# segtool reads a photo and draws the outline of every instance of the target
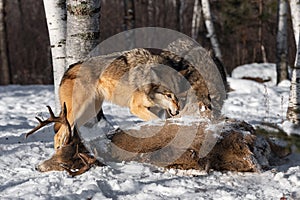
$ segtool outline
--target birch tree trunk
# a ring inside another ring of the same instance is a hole
[[[193,10],[192,27],[191,35],[194,40],[198,40],[197,39],[199,33],[201,18],[201,6],[199,0],[195,0]]]
[[[290,90],[290,94],[288,107],[287,114],[287,119],[298,127],[300,127],[300,1],[298,0],[290,0],[290,5],[291,9],[293,26],[296,44],[297,46],[297,52],[295,62],[292,73],[291,85]]]
[[[300,23],[300,0],[289,0],[290,4],[290,5],[292,20],[294,35],[296,43],[296,46],[299,42],[299,38],[298,35],[299,37]]]
[[[67,0],[67,39],[66,46],[67,66],[83,60],[89,54],[91,50],[95,48],[99,42],[100,34],[100,22],[99,24],[100,16],[100,0]]]
[[[0,85],[6,85],[11,83],[10,78],[10,73],[8,57],[7,50],[7,42],[6,31],[4,15],[4,0],[0,0],[0,60],[1,58],[0,67]]]
[[[300,127],[300,67],[299,50],[300,46],[298,41],[297,54],[297,60],[296,58],[297,65],[293,68],[292,73],[289,101],[287,113],[287,119],[294,124]],[[300,38],[299,36],[298,39]]]
[[[288,4],[288,0],[278,0],[278,21],[277,42],[277,60],[276,64],[277,76],[277,84],[284,80],[288,79],[288,56],[287,35],[287,24]]]
[[[210,8],[209,0],[201,0],[202,8],[203,13],[206,27],[208,32],[208,36],[206,37],[209,37],[211,42],[212,47],[214,51],[216,57],[221,61],[222,61],[222,56],[221,51],[220,49],[218,40],[215,32],[213,22],[211,13]]]
[[[66,69],[66,53],[65,49],[66,39],[66,0],[43,0],[46,16],[49,34],[51,49],[52,56],[53,74],[54,78],[55,102],[56,111],[60,111],[60,107],[58,91],[60,82],[63,75]]]

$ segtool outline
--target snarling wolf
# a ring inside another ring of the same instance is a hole
[[[146,121],[157,119],[157,115],[150,111],[150,108],[157,107],[166,110],[169,116],[174,116],[178,114],[180,109],[180,104],[178,99],[173,90],[185,90],[186,86],[178,84],[175,88],[173,83],[181,81],[168,79],[172,74],[177,73],[181,70],[191,78],[195,78],[187,64],[183,63],[182,59],[171,57],[170,52],[159,50],[143,49],[139,48],[124,52],[111,54],[112,55],[94,57],[89,59],[84,62],[72,65],[65,73],[62,79],[59,90],[59,94],[62,111],[59,118],[51,121],[56,123],[54,127],[56,133],[54,139],[54,147],[57,149],[67,142],[70,132],[73,132],[75,126],[79,127],[83,125],[90,119],[96,116],[101,109],[102,104],[104,100],[110,101],[118,105],[128,107],[133,114]],[[208,95],[207,91],[202,91],[201,95]],[[168,66],[171,70],[166,70],[163,66]],[[167,82],[173,82],[170,87]],[[36,129],[26,135],[32,134]],[[170,73],[162,76],[162,73]],[[193,82],[198,82],[194,79]],[[63,120],[63,123],[58,120]]]
[[[87,151],[82,143],[78,133],[78,128],[86,124],[91,119],[99,116],[102,110],[103,101],[110,101],[121,106],[129,107],[130,111],[135,115],[144,120],[151,120],[159,118],[159,113],[164,112],[166,117],[172,117],[179,114],[179,116],[194,114],[193,116],[214,118],[214,116],[218,116],[223,103],[224,96],[219,87],[218,80],[219,71],[214,71],[215,65],[208,52],[202,48],[188,48],[190,49],[179,48],[175,45],[175,50],[171,45],[169,49],[150,49],[140,48],[131,50],[93,57],[81,62],[71,65],[64,75],[59,88],[59,93],[61,108],[60,116],[56,117],[51,109],[48,105],[50,116],[47,120],[36,119],[41,123],[25,135],[26,137],[48,124],[55,122],[54,128],[55,134],[54,139],[55,155],[47,161],[43,162],[38,168],[41,171],[46,171],[54,169],[66,170],[71,172],[73,167],[72,163],[64,162],[61,158],[70,156],[78,161],[78,165],[80,169],[78,174],[83,173],[96,163],[94,157],[86,154]],[[221,77],[221,83],[226,80]],[[183,50],[189,54],[183,54]]]
[[[54,116],[50,119],[43,121],[39,119],[40,125],[35,128],[27,134],[27,136],[49,123],[55,122],[54,129],[55,133],[54,140],[54,147],[57,149],[66,144],[74,131],[75,127],[80,127],[88,122],[91,118],[96,117],[101,109],[104,100],[109,101],[118,105],[128,107],[133,114],[145,121],[157,119],[159,118],[155,109],[161,110],[165,110],[166,116],[171,117],[177,115],[181,109],[192,102],[196,102],[196,107],[199,106],[200,110],[212,110],[221,106],[214,103],[211,98],[218,99],[219,92],[208,88],[207,81],[215,81],[210,78],[209,74],[204,71],[206,76],[205,79],[199,71],[203,66],[210,70],[211,66],[215,65],[207,52],[203,49],[198,49],[194,52],[200,52],[199,56],[193,56],[200,59],[195,61],[199,66],[192,64],[186,59],[169,50],[137,48],[132,50],[93,57],[81,62],[71,65],[62,78],[59,89],[59,97],[62,110],[58,118]],[[214,86],[218,84],[210,84]],[[209,112],[205,111],[205,115]]]

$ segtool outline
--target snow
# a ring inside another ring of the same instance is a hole
[[[204,172],[175,170],[167,170],[146,164],[133,162],[125,163],[114,163],[109,166],[94,168],[80,176],[72,178],[65,172],[53,172],[41,173],[35,170],[35,165],[48,158],[54,153],[53,146],[53,135],[52,126],[47,126],[26,140],[23,135],[37,124],[34,116],[47,117],[46,104],[54,108],[53,86],[27,86],[9,85],[11,86],[0,86],[0,199],[236,199],[279,199],[284,196],[290,199],[300,199],[300,155],[296,153],[291,154],[288,163],[261,173],[213,172],[208,174]],[[289,91],[289,82],[285,81],[277,86],[271,82],[263,84],[240,78],[250,73],[254,77],[270,78],[274,81],[275,68],[274,64],[252,64],[237,68],[233,73],[233,77],[228,79],[233,90],[229,94],[224,106],[224,114],[229,117],[245,120],[255,126],[259,126],[263,122],[272,123],[281,127],[285,119],[285,114],[287,107]],[[108,113],[108,118],[115,120],[114,126],[120,125],[122,121],[128,122],[124,128],[141,121],[129,114],[128,109],[117,107],[106,102],[104,111]],[[182,123],[177,118],[175,123]]]
[[[282,124],[282,128],[286,133],[290,135],[292,134],[296,135],[300,135],[299,129],[299,125],[296,125],[291,122],[286,120],[286,122],[285,120]]]
[[[254,63],[253,65],[244,65],[237,68],[232,72],[232,77],[227,79],[233,91],[229,93],[229,97],[224,106],[223,110],[226,116],[244,120],[254,125],[262,123],[260,122],[271,123],[275,123],[279,125],[286,119],[286,112],[288,104],[290,84],[289,81],[283,81],[276,87],[276,66],[273,64],[260,64]],[[252,77],[265,79],[270,77],[271,81],[264,83],[259,83],[251,80],[241,79],[243,77],[248,77]]]
[[[261,78],[264,80],[272,79],[270,81],[265,84],[270,85],[276,85],[276,76],[277,78],[276,71],[276,64],[270,63],[252,63],[250,64],[246,64],[235,69],[231,74],[232,78],[237,78],[239,79],[245,77]]]

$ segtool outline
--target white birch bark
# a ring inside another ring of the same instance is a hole
[[[299,42],[299,36],[298,38],[300,27],[300,0],[289,0],[290,4],[292,20],[294,35],[296,43],[297,45]]]
[[[295,64],[293,68],[292,75],[290,91],[289,101],[287,113],[287,119],[294,124],[299,128],[300,126],[300,1],[298,0],[290,0],[290,4],[292,17],[293,26],[295,38],[297,48],[297,52],[295,62]]]
[[[49,34],[51,48],[52,56],[53,74],[54,78],[55,98],[55,103],[56,111],[60,110],[60,106],[58,92],[60,82],[63,75],[66,69],[66,56],[65,52],[66,34],[66,0],[43,0],[46,16]]]
[[[287,42],[287,20],[288,8],[288,4],[287,0],[278,0],[278,21],[277,42],[277,60],[276,64],[277,76],[277,84],[282,81],[288,79],[288,54],[287,47],[288,49]]]
[[[287,119],[294,124],[300,126],[300,106],[299,108],[300,102],[300,81],[299,83],[300,77],[300,69],[298,68],[299,69],[294,68],[292,72],[292,76],[290,90],[289,102],[288,106],[287,115]]]
[[[199,0],[195,0],[193,10],[192,27],[191,35],[194,40],[198,40],[197,39],[199,33],[201,18],[201,6]]]
[[[66,44],[67,66],[78,62],[84,60],[89,53],[96,47],[99,42],[100,34],[100,22],[99,24],[100,16],[100,0],[67,0],[67,40]]]
[[[202,8],[203,13],[206,27],[208,32],[208,36],[206,37],[209,37],[211,42],[212,47],[214,51],[215,55],[218,59],[222,61],[222,56],[221,51],[220,49],[218,40],[215,32],[213,22],[211,13],[210,8],[209,0],[201,0]]]

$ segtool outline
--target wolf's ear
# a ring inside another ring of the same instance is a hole
[[[153,89],[151,90],[156,90],[160,88],[161,84],[162,83],[151,83],[151,86],[149,86]]]
[[[160,85],[154,83],[150,83],[152,84],[149,84],[147,88],[148,88],[147,91],[148,94],[151,99],[153,99],[155,94],[160,93],[161,93],[160,90]]]

